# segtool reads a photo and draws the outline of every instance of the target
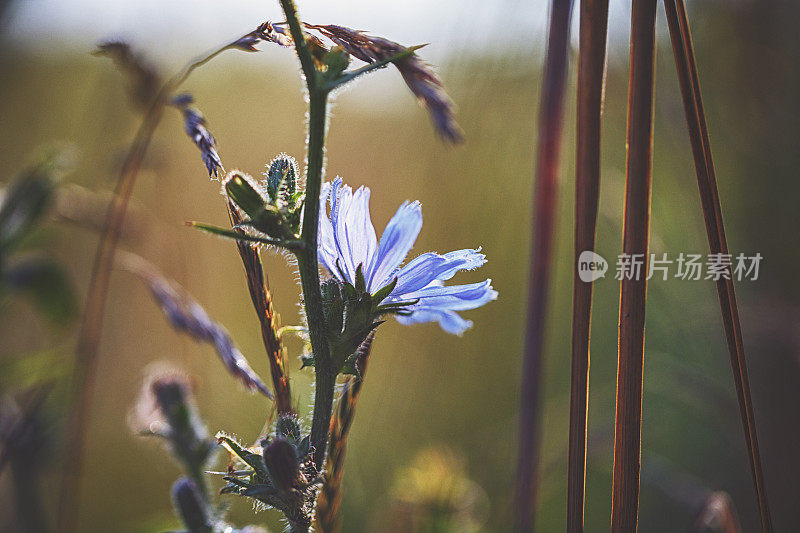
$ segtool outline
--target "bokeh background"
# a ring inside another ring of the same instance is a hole
[[[415,252],[482,246],[490,262],[480,271],[459,275],[461,283],[492,277],[500,299],[467,315],[476,325],[460,339],[429,325],[405,328],[391,321],[380,329],[347,453],[344,531],[408,531],[414,490],[422,493],[453,474],[469,479],[465,530],[509,531],[515,463],[519,382],[524,329],[534,152],[547,7],[546,1],[338,2],[311,0],[298,3],[307,22],[345,24],[408,44],[431,42],[422,54],[439,66],[467,139],[455,149],[438,141],[426,118],[393,70],[379,72],[337,96],[329,132],[328,175],[373,188],[372,216],[380,229],[405,198],[422,201],[425,224]],[[796,531],[800,496],[800,318],[798,175],[800,168],[800,74],[799,5],[791,1],[694,1],[689,4],[730,249],[764,256],[759,279],[737,285],[767,483],[777,531]],[[169,73],[196,54],[281,15],[276,2],[24,1],[3,2],[0,56],[0,181],[10,180],[49,146],[69,144],[77,156],[63,188],[74,195],[90,191],[106,196],[140,117],[129,101],[125,79],[108,61],[88,55],[97,39],[125,37],[157,67]],[[757,530],[757,514],[715,290],[712,281],[652,281],[647,314],[640,530],[684,531],[698,512],[681,486],[729,492],[746,531]],[[272,405],[237,388],[210,349],[172,331],[139,280],[120,271],[112,279],[90,426],[80,522],[82,531],[153,531],[177,527],[168,494],[179,469],[156,442],[133,436],[127,421],[147,366],[163,359],[197,377],[197,403],[211,431],[224,430],[249,441],[259,434]],[[257,372],[266,377],[267,364],[234,245],[184,227],[186,219],[226,225],[225,207],[174,111],[160,125],[136,187],[130,221],[121,246],[144,256],[193,294],[230,332]],[[262,43],[260,54],[230,52],[198,71],[187,83],[218,141],[224,166],[256,173],[279,151],[303,158],[305,102],[291,53]],[[575,68],[570,69],[553,284],[546,342],[543,462],[538,521],[541,531],[561,531],[565,524],[572,249]],[[704,253],[708,248],[663,11],[659,12],[651,251]],[[612,275],[595,283],[590,394],[586,530],[605,531],[609,525],[619,287]],[[612,262],[620,251],[624,179],[629,3],[612,0],[604,129],[603,167],[597,251]],[[6,298],[0,308],[0,358],[7,362],[46,349],[69,367],[76,328],[50,328],[26,303]],[[79,295],[84,293],[98,234],[66,220],[62,211],[36,237],[66,265]],[[295,273],[283,258],[264,253],[264,265],[284,325],[299,321]],[[289,343],[293,390],[303,415],[310,414],[311,371],[299,370],[298,343]],[[273,512],[253,514],[249,504],[230,498],[233,521],[281,528]],[[50,519],[57,496],[60,441],[54,437],[44,491]],[[0,525],[13,531],[9,480],[0,477]]]

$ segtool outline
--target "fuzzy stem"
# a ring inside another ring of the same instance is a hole
[[[293,0],[279,0],[285,14],[290,33],[297,53],[309,92],[311,95],[317,87],[317,73],[312,54],[307,44],[300,20]],[[309,157],[311,147],[309,144]]]
[[[314,461],[318,469],[322,468],[326,451],[336,376],[332,363],[326,334],[321,292],[317,251],[317,242],[320,195],[324,166],[324,149],[329,89],[318,82],[317,73],[293,0],[280,0],[304,74],[308,92],[309,108],[308,143],[306,187],[301,239],[304,243],[304,249],[296,252],[310,339],[315,361],[316,381],[315,400],[311,432],[311,442],[314,449]]]
[[[326,449],[336,373],[332,366],[328,342],[325,330],[317,252],[317,241],[320,194],[324,157],[324,141],[326,124],[327,92],[310,89],[309,135],[308,148],[308,166],[302,237],[305,247],[297,256],[310,339],[315,360],[316,382],[315,401],[311,433],[311,440],[314,447],[314,460],[318,468],[322,466]]]

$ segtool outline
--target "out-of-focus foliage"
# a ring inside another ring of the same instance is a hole
[[[56,192],[56,183],[60,171],[58,157],[52,157],[26,170],[15,180],[0,191],[0,305],[7,294],[20,294],[28,297],[45,319],[56,325],[68,325],[76,316],[77,305],[70,281],[62,266],[44,253],[41,245],[25,244],[46,217]]]
[[[483,244],[501,300],[474,313],[476,327],[459,340],[443,336],[437,327],[384,325],[374,351],[350,438],[344,483],[343,530],[371,531],[397,502],[387,488],[422,449],[441,441],[463,456],[466,476],[484,489],[490,502],[485,531],[507,531],[515,452],[519,369],[524,323],[529,211],[542,40],[521,44],[523,51],[480,58],[458,49],[443,76],[457,104],[466,142],[453,150],[437,143],[423,113],[408,110],[406,93],[372,90],[395,72],[387,70],[339,95],[329,133],[328,173],[376,190],[372,212],[376,225],[383,225],[403,199],[420,198],[425,209],[425,229],[416,249],[439,250]],[[763,254],[762,277],[737,286],[769,494],[778,530],[791,530],[800,494],[798,383],[800,293],[797,203],[799,183],[800,69],[797,2],[785,0],[769,6],[755,2],[690,2],[692,27],[731,251]],[[157,447],[143,447],[127,430],[124,414],[137,394],[141,367],[166,355],[198,376],[204,388],[197,400],[210,428],[235,428],[246,436],[258,435],[264,420],[263,403],[243,393],[230,394],[230,379],[189,340],[177,338],[129,276],[113,278],[89,447],[82,524],[88,530],[139,531],[180,527],[166,496],[180,471]],[[756,511],[713,282],[654,279],[650,282],[647,315],[643,438],[645,463],[650,453],[663,456],[713,489],[729,492],[746,532],[757,527]],[[48,140],[73,140],[82,155],[72,181],[95,190],[106,190],[138,118],[124,105],[126,86],[118,74],[96,59],[65,54],[49,61],[19,48],[1,55],[0,103],[3,180],[24,169],[20,159]],[[183,227],[184,221],[200,219],[226,228],[228,216],[193,147],[181,136],[181,116],[165,117],[136,188],[135,201],[151,222],[138,250],[203,302],[210,315],[225,323],[245,354],[262,353],[259,325],[253,316],[234,243],[212,239]],[[303,153],[303,102],[294,83],[276,83],[296,75],[276,62],[283,49],[210,63],[188,85],[225,145],[225,158],[255,176],[271,153]],[[572,263],[573,127],[567,118],[553,286],[544,373],[545,411],[539,530],[556,532],[564,529]],[[706,252],[707,244],[669,42],[659,41],[652,217],[653,253]],[[593,531],[609,524],[619,286],[610,275],[595,283],[586,518]],[[627,54],[623,35],[609,54],[598,247],[611,266],[621,247]],[[671,498],[643,474],[640,528],[657,533],[685,530],[698,512]],[[35,345],[46,331],[23,304],[0,323],[0,357],[5,361]],[[277,310],[288,324],[300,323],[294,302],[298,288],[282,257],[263,256]],[[88,274],[97,234],[72,230],[66,237],[46,241],[49,254]],[[294,360],[288,363],[302,417],[308,414],[311,373]],[[253,517],[249,503],[232,502],[231,521],[244,524]],[[267,376],[267,362],[254,356],[250,361],[256,373]],[[566,116],[574,117],[574,93],[568,94]]]
[[[486,518],[488,507],[488,497],[481,487],[468,477],[463,459],[450,449],[441,445],[427,448],[420,451],[409,465],[399,469],[391,491],[393,502],[389,515],[387,531],[416,531],[428,533],[475,532],[480,530]]]

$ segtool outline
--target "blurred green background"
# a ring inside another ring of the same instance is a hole
[[[484,531],[509,531],[515,463],[519,382],[525,319],[531,195],[543,33],[498,38],[489,46],[470,46],[469,34],[489,31],[481,19],[458,12],[458,37],[432,47],[466,135],[466,144],[453,148],[442,144],[394,71],[382,71],[336,97],[329,134],[327,174],[372,187],[372,218],[380,229],[404,199],[420,199],[426,223],[413,253],[482,246],[490,262],[478,272],[459,274],[459,283],[492,277],[500,299],[466,315],[476,326],[459,339],[431,324],[404,328],[392,321],[380,328],[346,457],[344,531],[408,531],[397,492],[409,464],[436,471],[436,453],[452,456],[476,486],[475,520]],[[771,2],[691,2],[690,12],[730,249],[764,256],[759,279],[737,285],[767,483],[777,531],[796,531],[800,490],[800,317],[798,175],[800,168],[800,45],[796,28],[800,7],[790,0]],[[640,526],[642,531],[685,531],[698,510],[673,488],[676,480],[731,494],[745,531],[757,530],[757,514],[715,290],[712,281],[653,280],[648,289]],[[147,365],[164,359],[198,377],[197,402],[211,432],[225,430],[248,442],[259,434],[272,405],[239,389],[224,371],[212,350],[172,331],[140,281],[123,271],[112,278],[91,417],[80,522],[83,531],[149,531],[177,527],[168,494],[179,469],[156,442],[132,436],[127,420]],[[69,143],[78,156],[67,183],[107,194],[139,118],[128,100],[124,75],[78,46],[47,48],[20,38],[10,15],[0,56],[0,167],[7,182],[53,143]],[[267,365],[235,246],[183,226],[187,219],[227,225],[225,205],[185,135],[178,112],[169,112],[158,130],[135,190],[129,228],[121,245],[144,256],[188,290],[231,334],[258,374],[267,376]],[[609,527],[619,284],[613,278],[614,259],[621,249],[627,81],[627,6],[614,10],[605,105],[603,164],[597,251],[609,260],[612,275],[596,283],[593,318],[586,531],[604,531]],[[303,158],[305,105],[289,53],[263,45],[261,54],[229,53],[200,70],[187,83],[219,143],[223,165],[256,174],[279,151]],[[572,264],[575,68],[570,72],[553,282],[544,371],[543,448],[538,523],[541,531],[563,531],[565,519]],[[653,253],[706,252],[707,246],[694,172],[663,12],[659,12],[660,35],[657,79],[651,237]],[[0,310],[0,357],[7,360],[55,346],[68,366],[76,330],[47,328],[27,304],[7,299]],[[67,266],[80,296],[84,295],[98,235],[56,216],[37,237]],[[283,258],[263,253],[265,269],[284,325],[299,321],[294,269]],[[289,343],[293,390],[303,415],[310,414],[311,371],[299,370],[298,343]],[[229,497],[235,524],[262,523],[280,530],[275,512],[253,514],[249,504]],[[14,527],[9,483],[0,477],[0,525]],[[43,486],[48,505],[56,503],[59,467],[55,458]],[[173,51],[160,54],[131,38],[166,68],[180,64]],[[497,3],[498,20],[527,3]],[[52,518],[54,505],[42,510]]]

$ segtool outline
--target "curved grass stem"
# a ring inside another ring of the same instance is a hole
[[[232,48],[232,43],[227,43],[214,51],[193,60],[161,87],[145,114],[120,170],[113,198],[108,209],[90,276],[85,306],[78,337],[72,387],[72,397],[73,407],[68,431],[58,513],[58,523],[61,531],[70,532],[75,530],[80,496],[80,479],[83,463],[84,447],[94,385],[104,314],[114,257],[130,199],[143,161],[155,130],[159,124],[169,98],[191,74],[195,70],[225,51]]]

